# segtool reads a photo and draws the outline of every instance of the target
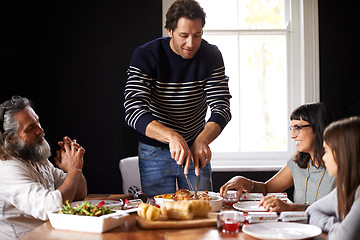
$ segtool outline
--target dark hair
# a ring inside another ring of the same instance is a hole
[[[176,0],[170,7],[167,12],[166,17],[166,21],[165,28],[169,30],[174,30],[177,26],[178,20],[182,17],[192,20],[199,18],[201,18],[202,22],[202,28],[203,26],[204,28],[206,15],[203,9],[199,4],[199,3],[194,0]]]
[[[324,165],[322,158],[324,154],[323,145],[323,134],[325,129],[330,123],[334,121],[333,115],[329,108],[323,103],[317,102],[318,103],[313,103],[301,105],[292,112],[290,116],[290,120],[303,120],[308,122],[311,126],[314,133],[315,138],[314,143],[315,144],[314,149],[314,157],[313,161],[321,165]],[[294,160],[300,168],[306,168],[307,164],[311,157],[309,153],[297,152],[294,156]]]
[[[331,148],[337,167],[337,173],[336,182],[338,202],[338,211],[340,219],[344,219],[349,212],[354,201],[357,188],[360,184],[360,117],[352,117],[332,123],[324,132],[324,142]]]

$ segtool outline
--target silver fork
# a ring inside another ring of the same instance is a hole
[[[188,185],[190,189],[189,190],[193,192],[194,192],[194,189],[189,178],[188,179],[188,174],[184,174]],[[183,170],[184,170],[184,166],[185,164],[182,165]]]

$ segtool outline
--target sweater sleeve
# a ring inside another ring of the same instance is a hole
[[[330,231],[334,224],[339,222],[339,220],[336,216],[337,206],[337,202],[336,189],[334,189],[331,193],[316,202],[309,207],[308,207],[306,211],[309,215],[310,216],[309,221],[310,224],[315,225],[321,228],[323,231],[328,232]]]
[[[213,74],[209,78],[205,87],[205,91],[207,95],[207,101],[211,110],[211,115],[208,122],[216,122],[221,127],[222,131],[224,128],[231,119],[230,104],[230,99],[231,97],[228,86],[228,78],[225,74],[225,68],[223,65],[222,67],[214,70]]]
[[[207,102],[210,108],[211,112],[210,119],[209,117],[208,122],[215,122],[220,125],[222,131],[224,128],[231,119],[230,103],[231,95],[229,89],[228,83],[229,79],[225,74],[225,68],[221,52],[219,50],[215,45],[208,45],[210,46],[205,53],[208,64],[212,66],[213,68],[209,78],[207,79],[204,90],[205,90],[207,97]]]
[[[127,124],[141,133],[145,136],[145,131],[148,124],[152,121],[156,119],[151,113],[149,108],[151,100],[151,91],[150,87],[152,83],[153,79],[149,74],[144,72],[145,66],[150,66],[146,62],[147,57],[145,57],[145,53],[144,49],[138,48],[134,52],[130,65],[127,72],[128,78],[125,88],[124,96],[125,96],[124,104],[125,112],[125,120]],[[141,69],[135,66],[142,66]]]
[[[340,239],[344,239],[355,240],[359,238],[360,234],[360,198],[359,196],[360,188],[358,188],[356,197],[351,208],[349,212],[343,221],[334,223],[332,227],[329,232],[328,239],[331,240]]]
[[[359,189],[358,189],[356,198],[349,212],[343,221],[340,221],[337,215],[337,193],[335,188],[330,194],[316,202],[307,209],[307,212],[310,216],[309,223],[320,227],[323,231],[328,232],[328,240],[343,239],[355,240],[360,234],[360,206]]]

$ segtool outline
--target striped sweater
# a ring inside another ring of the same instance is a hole
[[[184,59],[172,51],[169,44],[170,38],[159,38],[144,45],[137,48],[134,52],[127,72],[128,78],[125,88],[125,99],[124,103],[125,111],[125,120],[127,124],[135,129],[139,132],[139,141],[155,146],[162,146],[164,144],[145,136],[145,131],[147,126],[151,121],[156,120],[181,134],[190,147],[197,136],[204,128],[205,124],[205,118],[208,106],[210,107],[211,115],[208,121],[216,122],[223,129],[231,119],[230,106],[229,100],[231,97],[228,86],[228,77],[225,76],[225,69],[222,57],[220,52],[216,46],[210,44],[203,40],[199,49],[195,56],[191,59]]]

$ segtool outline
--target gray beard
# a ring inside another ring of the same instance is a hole
[[[47,160],[51,155],[50,147],[47,141],[44,138],[43,140],[40,144],[36,143],[37,138],[32,145],[27,145],[22,139],[18,139],[18,141],[10,146],[9,145],[9,149],[13,156],[24,160],[29,160],[33,162],[43,162]]]

